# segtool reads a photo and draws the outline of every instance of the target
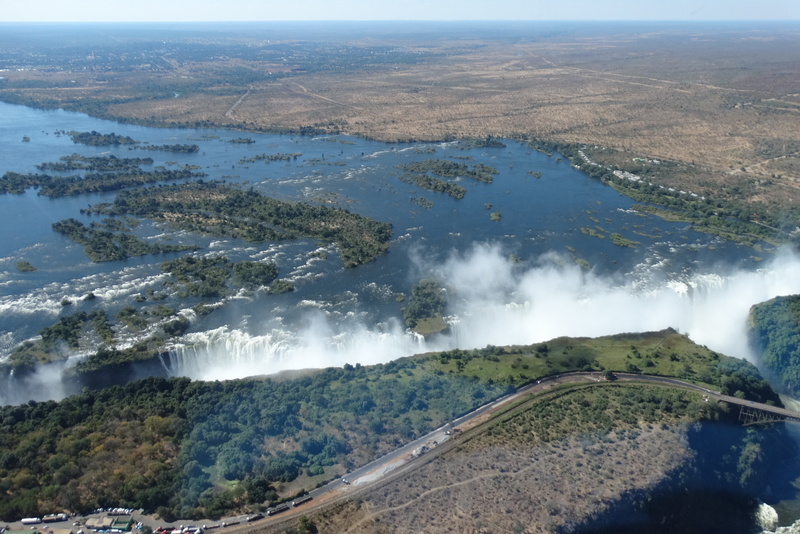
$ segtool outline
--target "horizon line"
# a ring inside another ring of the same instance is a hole
[[[785,23],[800,22],[800,18],[790,19],[766,19],[738,18],[736,19],[283,19],[261,20],[130,20],[70,20],[66,21],[46,20],[12,20],[6,21],[0,20],[0,24],[149,24],[158,24],[162,23],[177,24],[208,23],[240,23],[244,24],[261,23],[303,22],[312,23],[339,23],[343,22],[358,23],[378,23],[383,22],[406,23],[461,23],[465,22],[480,23],[526,23],[535,22],[544,23],[548,22],[613,23],[728,23],[736,22],[747,23],[762,23],[766,22]]]

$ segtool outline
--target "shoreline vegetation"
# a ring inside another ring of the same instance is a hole
[[[674,222],[686,222],[695,230],[756,248],[759,241],[774,245],[796,240],[794,233],[800,221],[800,208],[771,209],[760,203],[717,199],[659,185],[649,180],[651,175],[657,178],[669,170],[688,167],[678,162],[633,157],[633,165],[602,164],[592,160],[584,151],[591,151],[587,145],[531,140],[525,134],[514,140],[527,141],[528,147],[548,155],[562,154],[577,168],[637,202],[632,208]],[[165,180],[174,180],[205,175],[188,166],[182,170],[168,171],[162,168],[155,171],[123,172],[114,177],[88,173],[82,180],[78,177],[56,177],[8,172],[0,178],[0,193],[20,193],[30,187],[40,187],[40,195],[55,196],[112,190]],[[399,178],[403,181],[434,192],[444,192],[456,198],[462,198],[467,191],[462,186],[431,177],[428,173],[445,178],[467,177],[490,184],[498,171],[492,167],[480,164],[470,166],[466,164],[443,160],[430,159],[396,166],[408,172]],[[197,152],[197,145],[147,145],[129,137],[95,132],[73,132],[59,132],[70,136],[74,142],[91,146],[130,145],[130,149],[165,150],[180,152]],[[59,170],[72,168],[91,170],[130,168],[138,158],[84,158],[74,155],[61,157],[61,162],[40,164],[37,168]],[[462,149],[505,147],[505,143],[490,137],[483,139],[459,140]],[[289,161],[300,154],[260,154],[240,160],[239,164],[260,161]],[[614,158],[619,152],[605,147],[592,153],[592,157]],[[251,138],[238,138],[230,142],[251,144]],[[657,162],[649,168],[640,162]],[[528,170],[529,175],[539,177],[540,173]],[[644,174],[637,175],[628,168]]]
[[[796,396],[800,390],[800,295],[779,296],[768,301],[754,305],[750,310],[748,320],[748,334],[749,342],[759,356],[759,362],[770,376],[776,379],[791,395]]]
[[[691,225],[693,230],[710,234],[758,249],[760,241],[772,245],[798,241],[796,230],[800,221],[800,208],[769,209],[764,203],[727,200],[662,186],[649,180],[649,172],[657,178],[680,163],[657,160],[653,171],[639,165],[638,175],[620,166],[595,162],[586,155],[587,145],[556,143],[549,144],[543,141],[531,142],[529,146],[533,145],[545,153],[561,153],[579,170],[613,188],[621,194],[637,202],[630,209],[657,216],[669,222],[684,222]],[[594,153],[603,152],[604,158],[619,155],[616,150],[604,148]],[[630,244],[619,246],[629,246],[637,243],[631,240]],[[580,229],[593,235],[589,230]]]
[[[312,371],[303,377],[284,379],[242,379],[223,382],[194,382],[185,378],[149,378],[95,391],[89,389],[59,402],[49,401],[0,408],[0,445],[5,450],[0,467],[8,491],[0,493],[0,513],[6,519],[37,515],[59,503],[68,509],[92,508],[101,499],[159,514],[164,519],[210,517],[272,505],[338,476],[505,393],[544,376],[575,370],[618,370],[676,377],[720,390],[726,394],[779,405],[781,401],[750,363],[714,353],[670,329],[659,332],[590,338],[561,338],[531,345],[448,351],[414,356],[375,366],[348,365]],[[43,335],[42,343],[73,343],[80,328],[97,328],[94,317],[78,314],[61,320]],[[615,416],[634,423],[659,421],[659,413],[642,404],[637,412],[628,407]],[[584,422],[561,417],[557,432],[585,432]],[[699,411],[707,407],[695,399],[671,407]],[[131,310],[118,320],[137,321]],[[91,482],[99,478],[110,482],[102,487]],[[53,439],[36,442],[37,436],[53,435]],[[34,472],[27,467],[35,463],[43,468]],[[147,346],[134,348],[146,354]],[[102,454],[113,447],[115,455]]]

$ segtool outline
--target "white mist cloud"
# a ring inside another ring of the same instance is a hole
[[[646,290],[636,281],[598,276],[574,266],[560,267],[545,256],[538,265],[513,272],[497,246],[478,245],[463,257],[453,257],[446,263],[444,271],[459,300],[455,313],[463,315],[457,328],[458,346],[479,347],[491,344],[533,343],[561,336],[599,336],[619,333],[659,330],[671,326],[690,336],[695,342],[731,356],[750,358],[746,337],[746,320],[751,306],[779,295],[800,293],[800,258],[785,250],[763,268],[756,271],[732,270],[725,272],[696,273],[686,280],[646,284]]]
[[[283,370],[387,362],[400,357],[433,350],[480,348],[488,345],[531,344],[562,336],[596,336],[676,328],[702,345],[731,356],[751,358],[746,339],[746,319],[751,306],[779,295],[800,293],[800,258],[786,249],[757,271],[715,267],[707,272],[700,271],[681,280],[643,280],[629,276],[601,276],[585,271],[558,255],[545,255],[533,264],[512,265],[499,245],[478,244],[465,254],[454,253],[443,264],[427,264],[421,256],[414,256],[415,275],[441,278],[449,290],[452,325],[450,333],[426,340],[405,330],[396,318],[376,326],[352,325],[352,321],[337,323],[321,310],[310,309],[303,326],[297,331],[274,329],[263,335],[252,335],[226,328],[186,336],[187,345],[174,351],[167,365],[173,373],[200,379],[222,379],[274,373]]]

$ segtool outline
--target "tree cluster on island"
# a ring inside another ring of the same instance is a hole
[[[141,165],[150,165],[154,162],[152,158],[120,158],[114,155],[98,156],[85,156],[75,153],[60,157],[58,162],[44,162],[35,166],[38,170],[45,171],[55,171],[62,172],[78,170],[82,170],[100,172],[123,171],[129,171],[133,169],[137,169]]]
[[[402,181],[430,191],[446,193],[456,199],[460,199],[464,197],[466,190],[463,186],[456,184],[452,184],[443,180],[422,174],[404,174],[398,177]]]
[[[252,290],[269,286],[278,277],[278,268],[272,263],[264,263],[245,260],[233,263],[224,256],[200,257],[186,255],[178,259],[162,262],[161,271],[171,274],[180,286],[178,296],[221,297],[229,295],[232,289],[227,286],[228,281],[233,288],[241,288]]]
[[[442,317],[446,304],[446,292],[437,279],[422,279],[413,286],[408,306],[403,309],[403,316],[406,326],[425,336],[445,329],[447,326]]]
[[[71,240],[83,246],[85,254],[93,261],[100,262],[122,260],[130,257],[193,250],[200,248],[196,245],[173,245],[158,243],[150,244],[128,233],[116,233],[86,226],[79,220],[71,218],[54,223],[52,227],[55,232],[65,235]]]
[[[458,145],[460,150],[467,150],[481,148],[505,148],[506,144],[490,135],[484,138],[460,141]]]
[[[385,252],[392,233],[390,226],[343,209],[280,201],[263,195],[253,190],[244,190],[224,183],[199,181],[192,183],[127,191],[119,194],[113,203],[94,205],[86,212],[111,215],[128,215],[166,221],[164,214],[169,213],[169,223],[175,227],[207,235],[236,237],[254,243],[300,236],[329,240],[337,244],[345,266],[354,267],[373,260]]]
[[[435,175],[447,178],[468,177],[489,184],[493,182],[493,176],[499,172],[493,167],[482,164],[474,164],[471,168],[466,164],[443,160],[433,159],[428,160],[413,162],[405,164],[397,165],[397,168],[410,172],[422,174],[431,173]]]
[[[158,166],[154,171],[145,171],[136,169],[107,173],[88,173],[83,176],[53,176],[45,174],[23,174],[11,171],[6,172],[0,179],[0,194],[21,194],[27,189],[33,187],[39,187],[38,194],[55,198],[80,194],[112,191],[165,181],[173,181],[192,178],[205,177],[205,173],[197,172],[190,168],[170,170]]]
[[[140,142],[128,136],[122,136],[114,133],[104,134],[94,131],[86,132],[70,131],[66,133],[75,144],[81,144],[89,146],[112,146],[139,144]]]
[[[18,261],[16,264],[16,269],[21,272],[33,272],[37,270],[35,266],[34,266],[30,263],[26,261]]]

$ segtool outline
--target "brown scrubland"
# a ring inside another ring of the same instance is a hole
[[[100,115],[163,125],[191,125],[198,122],[248,130],[298,131],[303,127],[388,141],[453,139],[492,136],[529,138],[603,146],[621,150],[628,156],[672,160],[695,165],[694,171],[661,178],[662,183],[699,191],[728,186],[739,199],[781,205],[798,205],[800,170],[800,55],[800,33],[778,26],[763,29],[679,27],[657,31],[628,29],[544,35],[532,31],[529,38],[473,37],[438,38],[428,33],[419,38],[352,39],[340,44],[350,52],[367,54],[376,46],[394,46],[408,54],[419,53],[421,61],[360,63],[350,69],[313,68],[267,56],[263,61],[212,58],[195,61],[168,60],[168,69],[151,72],[124,72],[30,71],[6,73],[8,78],[56,82],[57,87],[14,90],[28,100],[71,105],[95,103]],[[180,97],[144,94],[142,79],[175,88]],[[223,67],[264,77],[248,83],[218,76]],[[194,82],[207,84],[202,90],[192,89]],[[320,45],[321,55],[329,45]]]

